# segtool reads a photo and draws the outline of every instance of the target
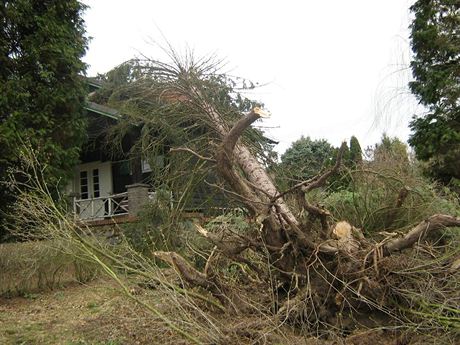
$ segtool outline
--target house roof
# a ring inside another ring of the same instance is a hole
[[[87,111],[89,111],[108,117],[112,119],[118,120],[121,118],[121,114],[115,109],[102,105],[98,104],[94,102],[87,101],[84,107]]]
[[[86,83],[91,87],[95,89],[99,89],[102,88],[103,84],[103,82],[95,77],[86,77]]]

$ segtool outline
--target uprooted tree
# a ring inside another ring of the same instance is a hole
[[[241,234],[228,229],[223,233],[214,233],[197,225],[198,231],[216,247],[210,256],[203,271],[197,270],[178,254],[173,252],[156,252],[155,256],[167,262],[176,269],[188,284],[208,290],[225,305],[238,312],[249,308],[220,278],[213,266],[217,252],[233,261],[243,264],[256,273],[259,279],[267,282],[282,301],[275,309],[280,313],[298,320],[306,315],[297,304],[303,303],[308,296],[322,296],[314,302],[317,308],[324,307],[340,310],[346,303],[350,309],[361,305],[376,306],[378,297],[383,299],[386,292],[379,274],[379,264],[385,258],[410,248],[432,234],[447,227],[460,227],[460,218],[442,214],[433,214],[401,236],[393,233],[378,243],[365,237],[362,230],[354,227],[345,220],[335,221],[332,214],[319,204],[309,203],[309,193],[325,185],[326,181],[341,168],[344,144],[339,151],[334,165],[305,181],[300,182],[285,190],[278,190],[264,163],[264,147],[260,143],[261,133],[250,125],[269,115],[239,94],[235,81],[217,73],[215,65],[209,60],[194,61],[190,56],[184,63],[173,52],[172,57],[175,64],[169,65],[150,60],[130,61],[129,83],[117,87],[105,100],[129,113],[129,121],[142,125],[144,136],[140,143],[142,149],[147,151],[159,143],[170,145],[170,157],[181,155],[181,162],[188,156],[194,162],[196,171],[205,167],[219,176],[219,183],[208,184],[225,193],[245,207],[252,230]],[[268,256],[269,266],[265,270],[248,259],[250,252]],[[315,273],[323,278],[321,284],[312,287],[312,277]],[[173,132],[181,140],[165,139]],[[170,175],[178,174],[178,171],[168,171]]]
[[[346,311],[358,319],[361,312],[375,310],[392,317],[392,322],[404,317],[392,308],[400,302],[402,311],[406,307],[409,316],[419,317],[419,311],[409,312],[414,304],[426,304],[428,315],[441,315],[438,320],[448,327],[458,327],[458,296],[453,292],[458,281],[458,248],[448,255],[440,254],[443,249],[426,249],[427,257],[400,254],[425,240],[429,236],[434,238],[446,228],[460,226],[460,218],[439,213],[428,217],[402,234],[385,232],[383,241],[365,237],[366,229],[358,229],[344,219],[337,219],[321,204],[310,200],[310,193],[322,187],[341,167],[344,144],[339,151],[335,163],[315,176],[282,190],[278,189],[266,168],[265,153],[268,146],[260,131],[251,127],[253,123],[268,116],[266,112],[240,95],[235,81],[217,72],[216,65],[209,60],[194,61],[190,56],[183,62],[172,53],[173,65],[150,60],[137,60],[124,67],[126,83],[119,84],[109,92],[97,95],[101,99],[121,109],[126,115],[128,123],[141,127],[142,138],[134,150],[148,153],[169,147],[169,163],[162,173],[168,175],[169,181],[164,183],[165,188],[183,187],[182,192],[191,192],[183,179],[207,179],[211,174],[218,177],[217,182],[206,182],[208,186],[226,194],[247,210],[247,228],[243,233],[228,226],[212,231],[196,223],[195,230],[214,246],[202,268],[195,267],[180,254],[170,251],[155,251],[154,257],[167,263],[176,270],[187,287],[205,290],[220,302],[210,304],[228,313],[251,313],[255,308],[274,316],[283,323],[287,320],[296,325],[314,324],[317,330],[320,325],[331,324],[339,328]],[[412,301],[408,288],[398,289],[398,281],[402,279],[430,279],[435,276],[450,295],[443,290],[433,294],[428,304],[420,295]],[[247,275],[244,286],[236,290],[234,282],[229,282],[221,272],[222,262],[236,262]],[[401,208],[409,191],[405,190],[395,197],[397,206]],[[259,293],[258,303],[250,302],[241,292],[241,288],[249,294]],[[102,254],[106,259],[117,261],[117,267],[127,269],[129,263],[120,263],[114,255]],[[137,264],[131,267],[132,272],[144,275]],[[399,270],[405,270],[405,276],[391,274]],[[80,242],[86,242],[78,229],[77,234]],[[95,249],[88,244],[87,251]],[[101,254],[97,249],[92,256]],[[264,299],[264,295],[277,297]],[[183,286],[174,288],[183,291]]]

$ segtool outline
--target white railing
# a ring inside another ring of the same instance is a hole
[[[75,217],[84,220],[89,220],[109,218],[129,214],[128,203],[128,195],[126,191],[125,193],[116,194],[106,197],[102,197],[87,199],[74,199],[74,205],[73,205]]]

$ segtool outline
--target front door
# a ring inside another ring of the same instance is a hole
[[[77,193],[79,194],[78,211],[79,217],[82,219],[87,219],[102,218],[108,214],[108,203],[107,198],[112,192],[112,185],[111,162],[92,162],[90,163],[80,164],[77,168],[77,173],[75,177],[76,181]]]

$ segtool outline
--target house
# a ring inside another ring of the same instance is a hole
[[[80,158],[80,163],[74,167],[73,178],[67,188],[67,193],[72,199],[73,212],[78,219],[93,224],[103,224],[133,220],[138,213],[146,203],[155,198],[155,191],[151,189],[152,170],[148,162],[140,155],[134,155],[129,152],[140,136],[141,129],[133,125],[129,132],[122,137],[120,144],[121,149],[113,153],[106,143],[106,132],[121,120],[121,114],[115,109],[89,101],[85,105],[88,119],[87,142],[83,147]],[[218,179],[212,173],[206,180],[196,186],[191,197],[180,206],[184,211],[193,212],[220,213],[232,208],[239,207],[238,203],[231,203],[221,190],[211,187],[207,182],[213,182]],[[97,81],[89,78],[90,95],[103,86]],[[167,155],[158,158],[155,168],[159,167],[167,161]],[[277,143],[262,136],[270,144]],[[173,195],[171,191],[171,203],[173,203]]]
[[[132,157],[127,154],[138,135],[134,127],[128,134],[123,137],[121,145],[123,152],[111,152],[106,143],[105,134],[110,127],[115,125],[120,118],[120,113],[116,110],[87,100],[85,107],[88,119],[87,142],[83,147],[80,157],[80,163],[74,167],[73,178],[66,188],[67,194],[71,197],[73,212],[78,219],[97,224],[105,224],[104,220],[110,220],[117,219],[121,221],[132,219],[149,199],[153,198],[154,193],[149,189],[149,185],[145,183],[149,179],[150,165],[139,157]],[[101,87],[98,82],[88,79],[90,93]]]

